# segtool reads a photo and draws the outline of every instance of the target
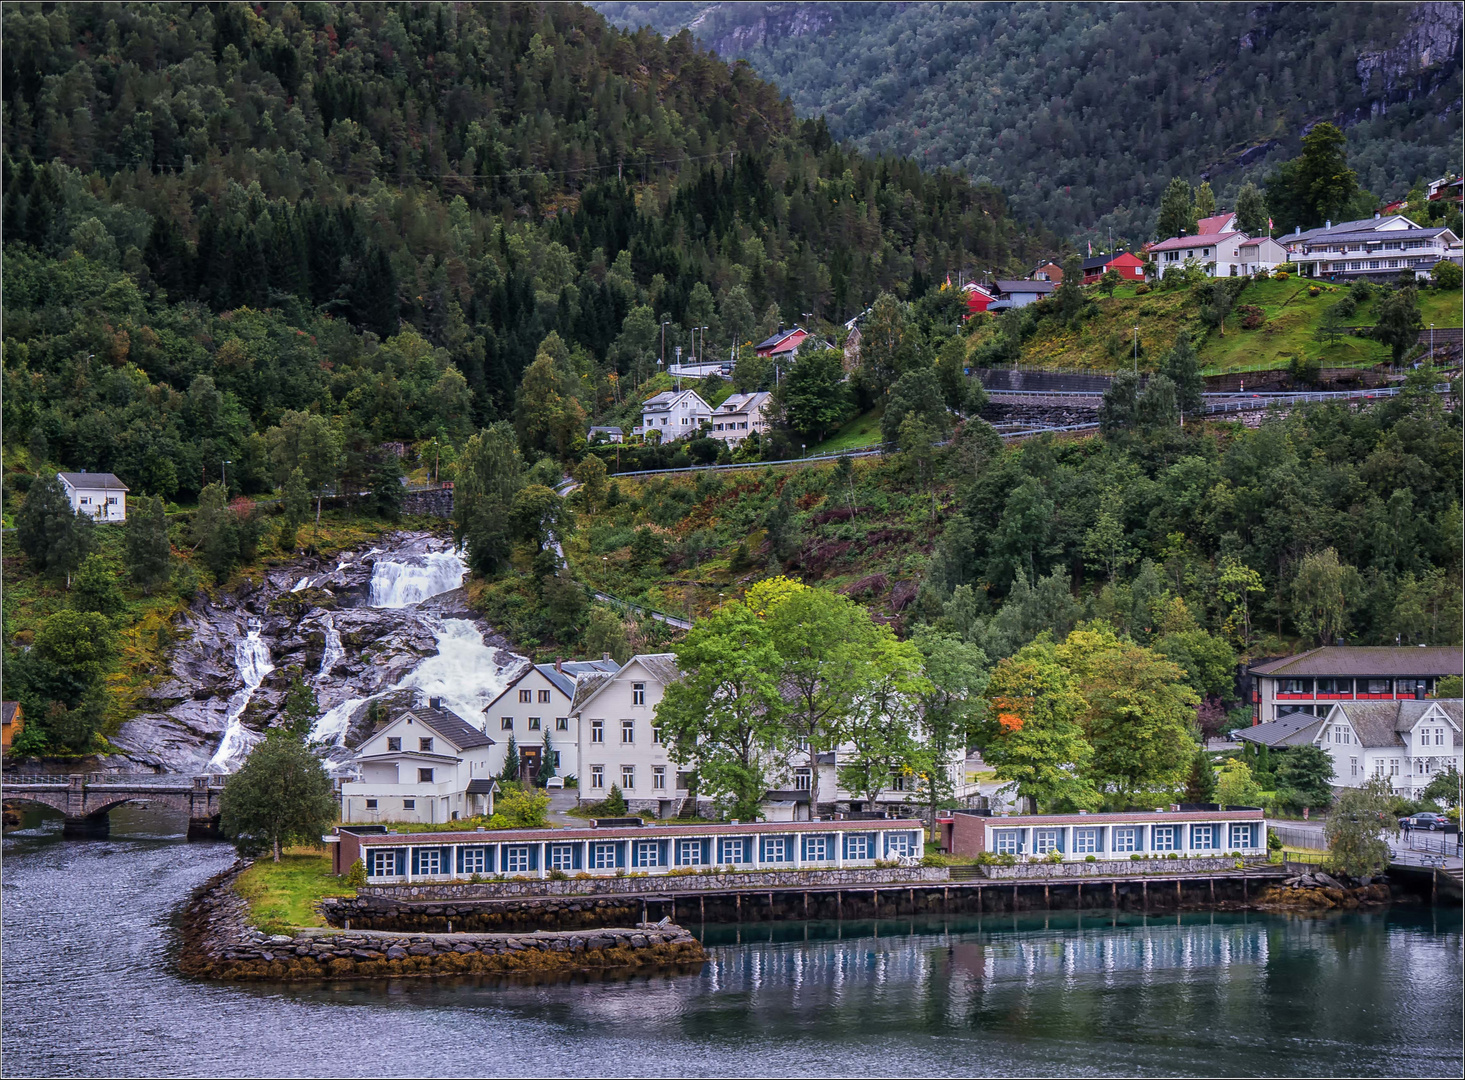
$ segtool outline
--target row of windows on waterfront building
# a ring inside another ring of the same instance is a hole
[[[400,848],[370,850],[366,865],[369,876],[396,876],[405,874],[409,860],[412,875],[439,875],[451,872],[456,857],[456,874],[523,873],[539,871],[539,849],[544,848],[545,870],[613,870],[629,869],[749,865],[756,847],[759,863],[768,864],[833,862],[842,839],[842,859],[857,862],[879,857],[880,835],[884,837],[885,857],[906,857],[915,853],[916,841],[913,833],[894,833],[823,835],[637,840],[627,841]]]
[[[1110,826],[1109,848],[1104,849],[1100,828],[1073,828],[1072,854],[1133,853],[1145,851],[1144,830],[1150,829],[1149,852],[1201,851],[1222,850],[1222,826],[1213,824],[1190,825],[1190,842],[1187,848],[1183,843],[1183,825],[1127,826]],[[1054,851],[1064,852],[1064,829],[1033,829],[1031,853],[1042,855]],[[1022,829],[994,829],[994,850],[999,854],[1026,854]],[[1242,850],[1257,847],[1256,824],[1230,824],[1225,850]]]

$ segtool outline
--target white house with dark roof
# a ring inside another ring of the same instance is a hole
[[[1297,231],[1280,239],[1303,277],[1348,280],[1366,277],[1392,278],[1404,270],[1412,270],[1416,277],[1427,277],[1437,262],[1451,257],[1457,250],[1460,238],[1446,227],[1422,227],[1402,215],[1379,215],[1373,218],[1337,223],[1327,222],[1323,228]]]
[[[771,393],[762,391],[750,393],[734,393],[715,409],[712,418],[711,437],[725,442],[732,446],[738,445],[753,432],[766,433],[770,427],[765,412],[771,399]]]
[[[1250,239],[1245,233],[1232,231],[1169,238],[1151,247],[1149,253],[1156,266],[1158,277],[1193,264],[1210,276],[1239,276],[1242,263],[1240,246]]]
[[[83,472],[58,472],[57,476],[66,492],[74,513],[88,515],[100,522],[124,522],[126,518],[126,495],[130,489],[113,473],[91,473]]]
[[[578,682],[587,675],[609,675],[619,670],[619,665],[607,656],[595,661],[557,661],[552,664],[529,664],[521,669],[498,696],[484,708],[484,730],[497,736],[495,771],[501,773],[509,739],[513,737],[521,761],[521,777],[538,777],[547,754],[557,777],[581,776],[579,739],[570,719]]]
[[[1252,697],[1255,724],[1266,724],[1294,712],[1323,717],[1337,702],[1402,700],[1433,695],[1439,678],[1461,675],[1465,664],[1460,647],[1330,646],[1250,666],[1248,673],[1255,681]]]
[[[349,823],[403,822],[438,823],[491,813],[496,790],[494,752],[502,759],[502,749],[495,746],[495,741],[453,712],[443,709],[439,698],[431,698],[427,707],[408,709],[362,741],[351,760],[358,778],[341,783],[342,821]]]
[[[694,390],[660,392],[644,402],[641,425],[634,432],[649,437],[652,432],[657,432],[662,443],[698,436],[702,424],[710,422],[713,410]]]
[[[1348,702],[1335,704],[1324,717],[1314,719],[1310,742],[1326,751],[1333,759],[1335,787],[1359,787],[1373,778],[1387,777],[1395,791],[1408,797],[1418,797],[1437,774],[1450,770],[1465,771],[1462,765],[1462,703],[1461,699]]]
[[[584,803],[604,801],[613,785],[620,788],[632,812],[668,818],[679,811],[688,794],[686,768],[671,761],[655,718],[655,708],[663,697],[666,686],[681,676],[673,653],[636,654],[614,672],[589,672],[578,680],[572,715],[580,748],[579,799]]]

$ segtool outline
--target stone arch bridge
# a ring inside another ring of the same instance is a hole
[[[47,806],[64,814],[63,837],[94,837],[108,835],[111,810],[128,803],[143,803],[159,805],[188,814],[188,838],[217,837],[223,775],[195,776],[188,785],[160,783],[90,781],[86,775],[72,774],[64,777],[7,775],[0,782],[0,797],[6,802],[26,802]]]

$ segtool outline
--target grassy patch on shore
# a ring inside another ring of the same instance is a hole
[[[268,855],[264,855],[238,877],[234,888],[249,904],[249,922],[265,933],[286,933],[298,927],[322,927],[327,924],[315,909],[316,902],[327,896],[352,896],[355,892],[331,872],[330,854],[303,847],[287,848],[278,864]]]

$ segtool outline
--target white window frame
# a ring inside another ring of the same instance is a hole
[[[1209,824],[1192,826],[1191,839],[1191,847],[1195,850],[1217,850],[1216,833],[1216,826]]]
[[[590,771],[591,789],[604,789],[604,765],[590,765]]]
[[[487,872],[488,864],[487,849],[483,847],[469,847],[461,849],[461,858],[463,866],[462,872],[469,874],[477,873],[482,874]]]
[[[1021,843],[1020,838],[1020,831],[1016,829],[1004,829],[995,831],[994,842],[997,854],[1017,854]]]
[[[1098,852],[1098,828],[1081,828],[1074,830],[1074,837],[1073,846],[1075,854],[1092,854]]]
[[[573,845],[567,844],[556,844],[550,846],[550,870],[568,871],[573,869]]]
[[[703,856],[703,845],[701,839],[680,839],[678,843],[678,864],[684,866],[699,866],[704,865]]]
[[[803,839],[803,862],[826,862],[830,860],[828,837],[824,835],[805,835]]]
[[[600,720],[592,719],[590,723],[591,727],[591,743],[604,743],[604,721]]]
[[[555,717],[555,731],[568,731],[569,727],[569,717]]]
[[[1179,825],[1155,825],[1152,831],[1152,849],[1156,852],[1171,852],[1179,849]]]
[[[1229,848],[1233,850],[1239,850],[1253,846],[1252,835],[1253,835],[1254,825],[1250,823],[1231,823],[1228,830]],[[1243,835],[1247,836],[1245,842],[1241,839]]]
[[[621,781],[620,786],[623,792],[634,790],[635,774],[635,766],[623,764],[621,767]]]
[[[653,790],[666,790],[666,766],[653,766],[652,770]]]
[[[1139,826],[1113,826],[1111,837],[1111,847],[1114,852],[1134,852],[1139,850]]]
[[[503,853],[503,868],[505,873],[527,873],[530,869],[530,847],[526,845],[504,846]]]
[[[788,836],[770,836],[762,838],[762,861],[780,863],[790,861],[788,857]]]
[[[805,767],[795,769],[793,774],[794,790],[803,791],[810,791],[812,788],[812,769]]]
[[[912,854],[911,834],[903,832],[886,833],[886,840],[885,844],[887,855],[896,856],[906,856]]]
[[[616,869],[617,844],[610,842],[601,842],[592,845],[592,855],[593,869]]]
[[[443,873],[441,865],[441,848],[426,848],[418,850],[418,873],[422,875],[438,876]]]
[[[868,834],[846,834],[845,841],[846,858],[852,860],[869,860],[870,839]]]
[[[394,876],[398,873],[397,866],[397,852],[393,850],[371,850],[369,864],[371,868],[372,876]]]
[[[621,745],[634,745],[635,739],[635,721],[632,719],[623,719],[621,722]]]
[[[729,838],[719,838],[719,855],[718,864],[723,865],[739,865],[748,861],[746,855],[746,839],[741,837]]]
[[[633,863],[634,867],[638,869],[662,866],[661,859],[660,840],[635,840],[633,851],[634,858]]]
[[[1044,855],[1058,848],[1059,842],[1058,829],[1043,829],[1034,831],[1034,853]]]

